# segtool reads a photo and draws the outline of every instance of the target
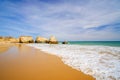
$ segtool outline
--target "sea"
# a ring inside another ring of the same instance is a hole
[[[68,41],[69,44],[78,45],[98,45],[107,46],[111,46],[120,47],[120,41]],[[62,41],[61,40],[61,42],[62,42]]]
[[[68,44],[62,44],[60,41],[60,44],[42,44],[38,43],[28,44],[27,45],[41,50],[47,52],[48,52],[48,54],[56,55],[56,56],[60,57],[64,64],[65,64],[79,71],[81,71],[86,74],[93,76],[97,80],[120,80],[120,41],[68,41]]]

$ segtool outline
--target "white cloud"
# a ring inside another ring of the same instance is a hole
[[[47,37],[51,35],[56,35],[59,39],[64,40],[64,39],[71,40],[120,40],[120,38],[118,35],[118,33],[116,33],[111,30],[103,29],[102,31],[94,30],[95,27],[96,28],[101,26],[108,25],[118,23],[119,23],[120,19],[120,7],[119,5],[120,1],[118,0],[111,1],[107,0],[80,0],[82,1],[76,0],[76,2],[73,0],[64,0],[60,3],[55,4],[49,3],[41,2],[37,0],[33,2],[32,2],[25,0],[28,2],[26,3],[21,3],[18,5],[12,5],[10,8],[20,14],[24,16],[21,23],[21,25],[23,21],[24,23],[22,24],[26,24],[32,28],[33,28],[33,33],[38,33],[38,34],[42,32],[43,33],[42,35]],[[20,31],[28,32],[30,31],[22,30],[21,31],[22,27],[19,27],[18,26],[17,31],[20,28]],[[88,28],[94,28],[92,30]],[[112,28],[114,28],[113,25]],[[110,35],[112,36],[109,36]]]

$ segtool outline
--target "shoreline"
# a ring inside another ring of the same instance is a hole
[[[34,80],[32,79],[37,80],[96,80],[91,76],[87,75],[70,67],[63,63],[61,59],[58,57],[34,48],[33,47],[29,47],[23,44],[16,44],[11,46],[13,46],[12,48],[10,45],[10,49],[6,52],[3,52],[0,56],[0,65],[1,74],[0,72],[1,77],[0,78],[3,80]]]
[[[101,80],[114,79],[119,80],[119,71],[120,69],[118,68],[120,64],[119,61],[120,57],[119,53],[120,53],[119,47],[102,46],[88,46],[72,45],[63,45],[59,44],[57,45],[41,44],[28,44],[28,46],[35,47],[33,48],[39,49],[50,54],[60,57],[64,64],[65,64],[79,71],[82,71],[83,73],[91,75],[95,77],[96,79],[97,80]]]

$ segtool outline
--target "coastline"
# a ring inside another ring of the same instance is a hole
[[[1,74],[0,78],[3,80],[35,80],[96,80],[93,77],[85,74],[80,71],[78,71],[64,64],[59,57],[53,55],[47,54],[44,52],[40,50],[36,49],[32,47],[29,47],[23,44],[15,44],[9,47],[11,48],[6,50],[8,51],[6,52],[0,52],[1,53],[0,56],[0,72],[1,70],[0,76]],[[1,44],[0,46],[2,46]]]
[[[119,71],[120,69],[118,68],[120,64],[119,59],[120,61],[120,54],[119,56],[120,51],[120,47],[103,46],[87,45],[89,46],[83,45],[68,45],[56,44],[58,45],[50,44],[52,45],[46,44],[28,44],[28,46],[32,46],[33,47],[41,50],[50,54],[55,55],[59,57],[60,57],[64,64],[65,64],[79,71],[81,71],[85,73],[86,74],[92,75],[92,76],[96,78],[96,80],[119,80],[120,78]]]

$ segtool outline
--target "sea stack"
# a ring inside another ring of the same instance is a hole
[[[35,41],[35,43],[47,43],[48,41],[48,39],[43,37],[38,36]]]
[[[58,44],[58,42],[56,38],[54,37],[56,36],[51,36],[49,40],[49,43],[52,44]]]
[[[34,41],[32,36],[20,36],[19,41],[20,39],[20,43],[33,43]]]

